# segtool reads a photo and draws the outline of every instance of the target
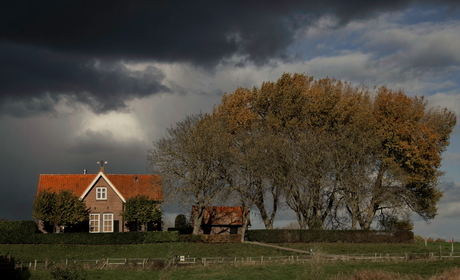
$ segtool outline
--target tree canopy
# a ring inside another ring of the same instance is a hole
[[[138,223],[142,225],[144,232],[146,229],[146,224],[151,223],[161,224],[162,213],[159,208],[159,204],[158,202],[148,198],[148,196],[144,195],[138,195],[127,199],[123,210],[120,214],[126,222],[133,222]]]
[[[448,145],[450,135],[456,122],[456,116],[445,108],[430,108],[423,97],[409,97],[400,90],[393,90],[384,86],[371,89],[365,86],[355,87],[346,82],[330,78],[318,79],[301,74],[286,74],[275,82],[264,82],[260,87],[236,89],[233,93],[224,95],[211,114],[188,118],[167,131],[167,137],[155,142],[149,158],[153,165],[159,167],[159,172],[174,180],[169,184],[175,191],[189,197],[200,207],[208,205],[221,194],[238,196],[244,205],[257,208],[266,228],[271,228],[278,208],[283,202],[295,212],[301,228],[355,228],[369,229],[374,221],[407,216],[412,211],[426,220],[434,218],[437,213],[437,204],[442,195],[438,187],[442,154]]]
[[[191,211],[191,204],[196,204],[197,212],[192,222],[194,226],[193,233],[198,235],[205,207],[218,199],[224,183],[222,171],[228,158],[226,139],[223,129],[212,120],[209,115],[197,114],[199,115],[188,116],[174,127],[167,129],[166,136],[153,144],[154,148],[150,150],[148,156],[153,172],[161,174],[167,200],[177,201],[184,206],[190,206],[189,211]]]
[[[81,200],[71,190],[62,190],[59,192],[55,192],[47,190],[42,190],[37,195],[34,202],[33,211],[33,217],[44,222],[53,224],[56,232],[60,232],[60,227],[67,227],[88,220],[89,211],[86,206],[85,202]]]

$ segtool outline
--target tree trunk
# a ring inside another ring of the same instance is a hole
[[[54,233],[61,233],[61,228],[58,224],[54,223]]]
[[[250,215],[250,208],[248,207],[244,207],[243,205],[242,209],[243,213],[242,214],[243,219],[243,223],[241,231],[241,242],[243,242],[245,241],[245,237],[247,228]]]
[[[193,235],[197,235],[200,234],[201,225],[203,217],[203,215],[205,207],[201,204],[198,204],[196,208],[196,212],[193,218]]]

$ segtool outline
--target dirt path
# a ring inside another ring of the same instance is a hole
[[[307,251],[296,249],[275,245],[263,243],[252,241],[244,241],[244,243],[256,245],[269,247],[276,248],[282,250],[292,251],[295,252],[307,254],[311,254],[309,253],[311,252]]]
[[[244,241],[244,243],[262,246],[270,247],[282,250],[290,251],[307,254],[309,255],[312,254],[308,251],[296,249],[269,244],[259,242],[251,241]],[[326,258],[330,258],[335,259],[339,257],[337,255],[323,254],[321,255]]]

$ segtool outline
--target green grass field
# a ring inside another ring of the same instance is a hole
[[[442,259],[444,260],[380,261],[359,260],[351,261],[313,261],[305,263],[277,263],[250,265],[246,264],[232,265],[217,265],[175,268],[171,270],[148,269],[139,267],[135,268],[122,266],[115,268],[100,270],[85,270],[89,279],[185,279],[189,280],[200,279],[327,279],[335,275],[350,275],[357,271],[366,270],[382,270],[425,279],[451,268],[460,266],[460,259]],[[189,254],[193,257],[246,257],[269,256],[285,256],[294,255],[298,253],[250,244],[208,244],[186,243],[161,243],[159,244],[98,246],[0,244],[0,254],[11,253],[16,261],[29,262],[35,260],[57,260],[119,258],[163,258]],[[444,253],[451,252],[451,243],[429,243],[426,248],[424,243],[408,244],[355,244],[333,243],[303,244],[280,244],[284,246],[308,251],[311,247],[325,254],[424,253],[432,252],[439,253],[439,245]],[[50,271],[36,270],[30,270],[30,280],[39,279],[52,279]],[[454,243],[454,251],[460,252],[460,244]]]
[[[384,254],[391,253],[439,253],[441,245],[441,250],[444,254],[452,251],[452,244],[448,242],[428,242],[426,248],[424,243],[420,242],[412,244],[360,244],[338,243],[319,243],[315,244],[305,243],[289,243],[281,244],[281,246],[307,251],[311,248],[316,247],[320,247],[323,252],[329,254],[369,254],[380,253]],[[453,243],[454,247],[454,252],[460,253],[460,243]]]
[[[447,270],[460,265],[460,261],[444,260],[443,261],[425,262],[416,261],[408,262],[335,262],[322,264],[320,268],[314,268],[309,264],[273,264],[267,265],[217,266],[186,268],[179,268],[169,271],[139,270],[127,270],[123,269],[111,270],[90,270],[86,271],[88,279],[98,279],[102,280],[119,279],[181,279],[185,280],[204,279],[261,279],[274,280],[297,279],[328,279],[333,276],[342,275],[350,275],[357,271],[368,270],[379,270],[413,276],[419,279],[426,279]],[[30,280],[47,279],[51,279],[50,271],[31,271],[31,275]]]
[[[90,259],[117,258],[164,258],[176,255],[184,255],[188,254],[192,257],[246,257],[269,256],[283,256],[296,255],[301,254],[290,251],[279,250],[275,248],[259,246],[250,244],[216,244],[182,243],[166,243],[131,245],[112,245],[108,246],[98,245],[38,245],[16,244],[0,244],[0,254],[12,253],[14,257],[17,261],[49,260],[56,260],[75,259],[79,260]],[[428,253],[432,252],[438,255],[440,245],[442,252],[446,253],[451,252],[451,244],[447,242],[438,243],[430,242],[426,248],[424,243],[406,244],[356,244],[334,243],[305,243],[279,244],[282,246],[307,251],[311,248],[319,248],[323,254],[363,254],[410,253]],[[460,253],[460,243],[454,243],[454,252]]]
[[[62,260],[69,259],[78,260],[93,259],[116,258],[165,258],[177,255],[190,255],[190,257],[238,257],[271,256],[297,255],[297,253],[266,247],[247,244],[211,244],[189,243],[176,243],[163,243],[151,244],[129,245],[41,245],[15,244],[0,244],[0,254],[12,253],[16,261],[22,261],[27,262],[37,260]]]

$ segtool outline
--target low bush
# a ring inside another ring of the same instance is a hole
[[[256,241],[268,243],[301,243],[324,242],[364,243],[414,243],[414,234],[410,231],[382,231],[360,230],[321,230],[279,229],[273,230],[252,230],[248,231],[248,239],[251,241]]]
[[[169,231],[165,232],[146,232],[145,236],[144,237],[144,243],[155,243],[174,242],[178,242],[179,240],[179,236],[180,236],[178,231]]]
[[[180,227],[178,228],[169,228],[166,230],[171,231],[177,231],[181,233],[179,234],[192,234],[193,230],[193,228],[191,227]]]
[[[88,278],[87,274],[84,269],[80,266],[74,265],[69,266],[59,265],[55,265],[57,266],[54,266],[50,269],[50,273],[54,280],[87,280]]]
[[[171,231],[172,232],[128,232],[106,233],[68,233],[50,234],[34,233],[16,238],[9,236],[0,237],[0,244],[68,244],[91,245],[115,245],[136,244],[151,243],[174,242],[179,242],[179,233]]]
[[[240,243],[241,241],[241,236],[240,234],[220,235],[210,235],[203,234],[199,235],[181,235],[180,238],[180,242],[199,243],[211,243],[215,244],[220,243]]]
[[[21,241],[29,238],[38,232],[37,224],[33,221],[0,221],[0,243],[4,244],[9,243],[13,244],[16,243],[21,243]]]

